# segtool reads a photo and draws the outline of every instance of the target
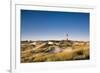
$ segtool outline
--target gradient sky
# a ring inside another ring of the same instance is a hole
[[[48,11],[44,11],[28,10],[21,10],[21,40],[62,40],[66,39],[66,35],[68,32],[69,36],[69,39],[72,40],[89,40],[89,13],[85,13],[73,12],[64,12]]]

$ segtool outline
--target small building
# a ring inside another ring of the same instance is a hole
[[[29,44],[33,45],[36,45],[38,43],[35,42],[33,42]]]
[[[50,45],[54,44],[54,43],[49,41],[48,44]]]

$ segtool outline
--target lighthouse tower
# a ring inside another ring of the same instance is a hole
[[[66,35],[66,41],[68,41],[68,32]]]

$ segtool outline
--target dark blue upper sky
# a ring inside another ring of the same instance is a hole
[[[28,10],[21,10],[21,39],[24,40],[62,40],[66,38],[65,36],[67,32],[69,35],[69,39],[76,40],[89,40],[89,13],[85,13],[73,12],[64,12],[48,11],[44,11]]]

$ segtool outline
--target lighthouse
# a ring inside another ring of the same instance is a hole
[[[68,41],[68,32],[66,35],[66,41]]]

